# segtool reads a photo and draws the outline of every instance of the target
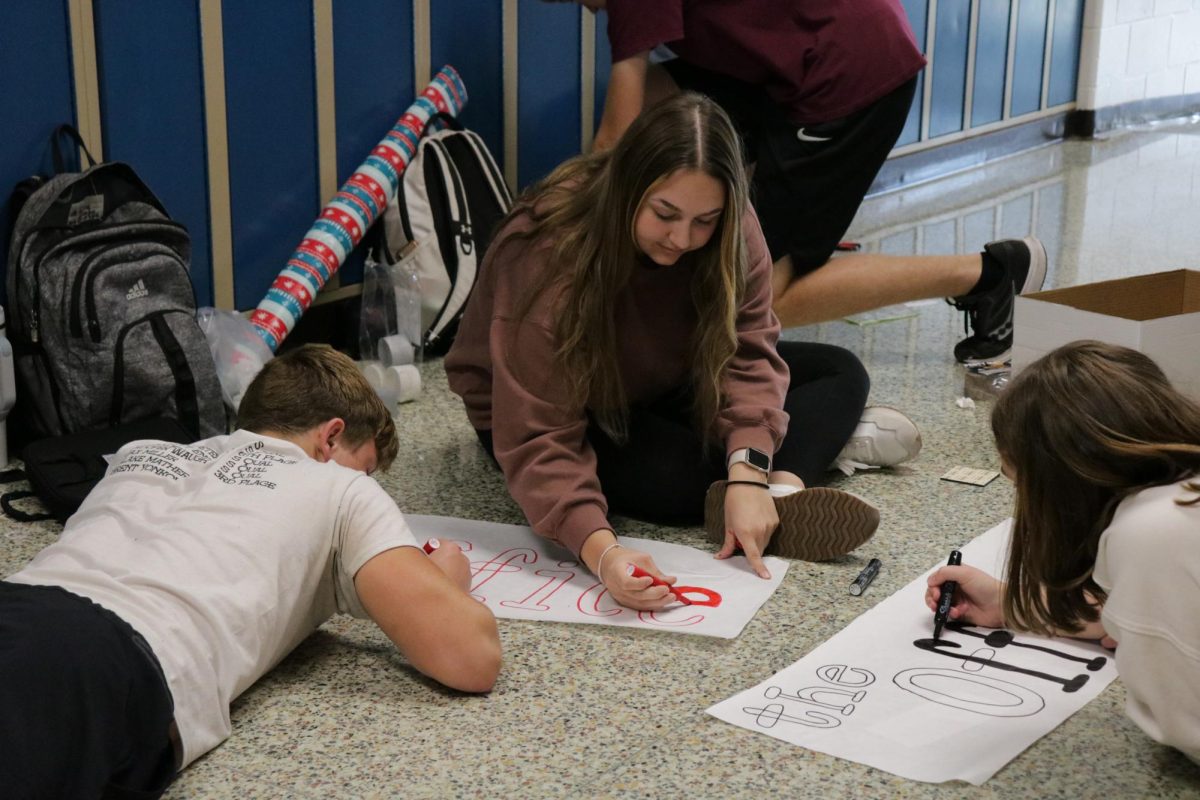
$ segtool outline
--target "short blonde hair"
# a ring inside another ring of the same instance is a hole
[[[308,344],[270,360],[250,384],[239,406],[237,427],[259,433],[271,432],[299,434],[312,429],[333,418],[341,418],[346,426],[343,435],[350,446],[356,448],[371,438],[375,442],[378,470],[387,470],[398,452],[398,442],[394,423],[388,409],[350,358],[327,345]]]

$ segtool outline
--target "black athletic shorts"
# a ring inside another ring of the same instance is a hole
[[[756,164],[750,193],[774,261],[791,254],[797,276],[808,273],[826,263],[847,231],[866,194],[906,123],[916,86],[916,77],[862,110],[834,121],[796,127],[762,88],[692,65],[677,58],[661,64],[681,88],[708,95],[729,114],[743,139],[747,163]]]
[[[176,757],[168,733],[173,720],[173,701],[159,664],[145,640],[116,615],[89,600],[57,587],[0,582],[0,795],[11,800],[30,798],[158,798],[176,774]]]

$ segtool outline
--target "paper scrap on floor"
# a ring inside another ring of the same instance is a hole
[[[769,557],[764,560],[773,578],[763,581],[752,572],[743,556],[717,561],[711,553],[680,545],[621,536],[621,544],[650,554],[664,574],[678,576],[677,586],[699,586],[721,595],[716,607],[677,604],[659,612],[639,612],[618,605],[587,569],[564,550],[522,526],[435,516],[405,515],[419,543],[431,538],[454,541],[462,547],[471,563],[472,594],[501,618],[623,626],[734,639],[781,583],[789,565],[786,560]]]
[[[993,470],[969,468],[964,466],[956,466],[941,476],[941,480],[963,483],[979,486],[985,486],[1000,475],[1000,472]]]
[[[1096,645],[1072,639],[1052,639],[975,627],[944,628],[939,644],[931,651],[933,616],[924,603],[927,577],[936,566],[870,610],[800,660],[755,687],[707,709],[708,713],[732,724],[823,753],[865,764],[909,779],[930,782],[964,780],[979,786],[1015,757],[1094,698],[1117,676],[1112,654]],[[1005,521],[962,548],[963,563],[1001,575],[1012,521]]]

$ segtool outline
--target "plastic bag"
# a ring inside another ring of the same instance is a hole
[[[228,407],[236,412],[243,396],[250,383],[273,354],[268,346],[245,317],[236,312],[204,307],[197,310],[197,320],[207,339],[214,361],[224,400]]]

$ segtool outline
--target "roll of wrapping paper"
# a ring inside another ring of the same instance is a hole
[[[466,104],[468,92],[453,66],[445,65],[322,210],[250,318],[255,330],[273,352],[290,332],[324,285],[337,271],[368,229],[396,197],[402,174],[416,152],[418,142],[430,120],[440,113],[457,116]]]

